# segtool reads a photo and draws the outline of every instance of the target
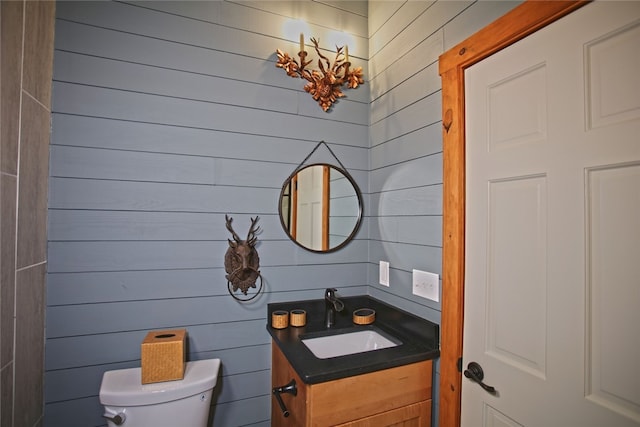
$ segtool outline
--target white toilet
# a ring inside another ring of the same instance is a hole
[[[100,390],[100,402],[105,407],[104,417],[108,419],[108,427],[122,426],[129,427],[206,427],[211,403],[212,392],[217,380],[220,363],[219,359],[186,362],[184,378],[180,380],[146,384],[141,384],[141,368],[136,368],[108,371],[104,373]]]

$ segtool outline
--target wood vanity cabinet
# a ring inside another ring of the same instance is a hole
[[[305,384],[299,377],[277,345],[272,342],[272,387],[280,387],[295,379],[297,388],[297,396],[287,393],[281,394],[282,399],[290,414],[289,417],[284,417],[275,397],[272,395],[272,406],[271,425],[277,427],[292,427],[311,426],[326,427],[331,426],[348,427],[379,427],[384,426],[431,427],[432,360],[428,360],[398,367],[316,384]]]

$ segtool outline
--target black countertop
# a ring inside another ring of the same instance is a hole
[[[328,329],[324,326],[325,312],[324,299],[298,301],[268,304],[268,320],[267,329],[271,336],[302,380],[309,385],[432,359],[439,357],[439,325],[398,309],[369,296],[355,296],[353,297],[340,297],[346,308],[336,314],[335,325]],[[399,346],[366,352],[323,359],[316,358],[312,352],[302,343],[301,339],[356,331],[365,329],[377,329],[398,339],[402,342]],[[290,311],[296,309],[306,310],[306,325],[301,327],[290,326],[283,329],[275,329],[271,327],[271,316],[273,311],[279,310]],[[357,325],[352,322],[352,312],[360,308],[369,308],[376,311],[376,319],[372,325]]]

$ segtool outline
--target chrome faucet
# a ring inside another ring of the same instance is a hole
[[[344,310],[344,304],[336,295],[337,289],[333,288],[327,288],[325,291],[325,327],[330,328],[335,322],[335,313]]]

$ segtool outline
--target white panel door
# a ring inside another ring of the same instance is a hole
[[[323,216],[324,173],[322,167],[306,167],[299,171],[297,175],[297,231],[296,238],[298,242],[309,249],[322,250],[323,224]]]
[[[484,370],[484,383],[496,389],[492,394],[467,377],[462,380],[462,426],[623,427],[640,426],[640,193],[640,1],[618,2],[603,1],[590,4],[466,70],[466,249],[463,371],[473,360]]]

